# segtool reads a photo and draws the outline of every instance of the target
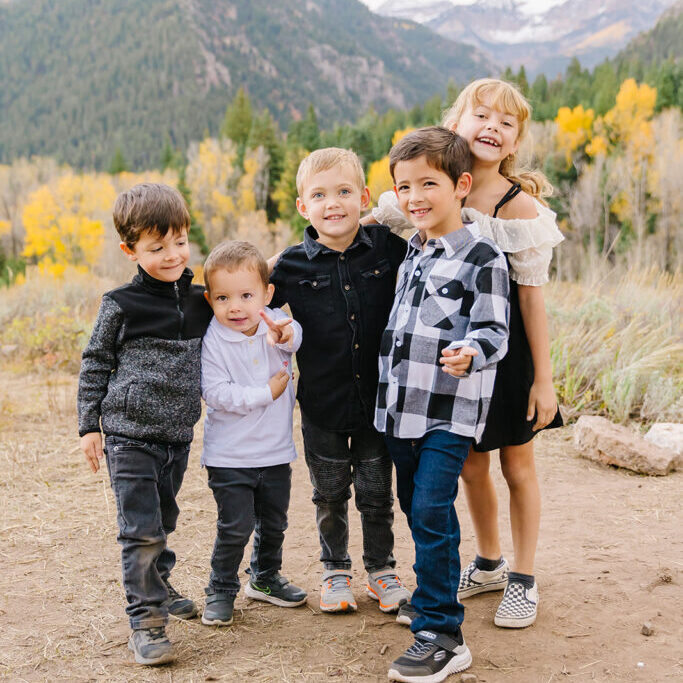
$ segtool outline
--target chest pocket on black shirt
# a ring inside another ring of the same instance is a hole
[[[359,271],[362,278],[362,298],[367,305],[374,306],[379,306],[385,308],[390,308],[393,298],[395,284],[390,276],[391,266],[388,260],[385,259],[370,268]]]
[[[307,316],[325,316],[334,313],[334,307],[333,294],[331,284],[331,276],[328,274],[322,274],[308,277],[299,281],[298,293],[299,304]]]

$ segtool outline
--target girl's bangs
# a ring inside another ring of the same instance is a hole
[[[483,83],[472,92],[473,105],[480,104],[488,95],[491,99],[490,105],[495,109],[516,117],[521,124],[530,117],[530,109],[523,96],[512,86],[503,82],[495,82],[493,83]]]

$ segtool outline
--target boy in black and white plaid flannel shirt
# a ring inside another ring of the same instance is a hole
[[[481,236],[475,222],[463,225],[460,215],[462,200],[471,188],[470,153],[466,142],[453,132],[434,126],[408,134],[390,152],[390,167],[400,205],[418,230],[410,241],[407,256],[398,273],[396,295],[380,351],[380,379],[374,425],[384,433],[396,469],[398,497],[415,541],[417,588],[410,603],[399,612],[399,621],[410,623],[416,642],[391,665],[389,679],[439,681],[470,666],[471,656],[460,629],[465,611],[457,599],[460,564],[459,554],[460,530],[454,506],[460,471],[471,446],[482,434],[494,383],[496,364],[507,351],[509,282],[505,258],[493,242]]]

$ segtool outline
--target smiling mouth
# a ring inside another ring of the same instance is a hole
[[[489,137],[479,137],[481,138],[477,138],[477,142],[490,146],[497,148],[501,146],[498,142],[493,139]]]
[[[334,214],[329,216],[324,217],[324,220],[334,221],[338,221],[343,219],[344,217],[345,219],[345,215]]]
[[[422,208],[418,209],[411,209],[410,212],[413,215],[419,217],[426,215],[430,210],[429,208]]]
[[[241,324],[248,321],[248,317],[244,317],[242,318],[229,318],[229,322],[236,324]]]

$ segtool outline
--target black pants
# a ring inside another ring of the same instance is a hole
[[[209,485],[216,501],[218,510],[216,539],[212,556],[209,590],[236,595],[240,587],[238,572],[244,553],[244,549],[253,531],[255,532],[250,567],[251,576],[255,580],[269,578],[281,570],[284,533],[287,527],[287,514],[290,496],[291,478],[291,468],[289,463],[267,467],[257,468],[229,468],[207,467]]]

